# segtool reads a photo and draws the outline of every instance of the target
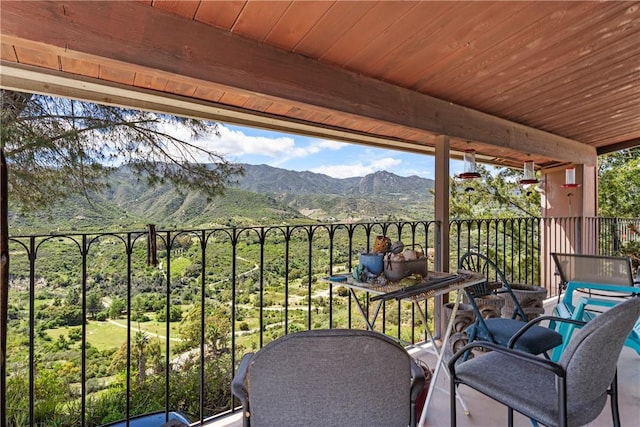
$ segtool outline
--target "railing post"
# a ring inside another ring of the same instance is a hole
[[[582,217],[577,217],[576,220],[576,247],[579,252],[577,253],[582,253],[584,252],[582,235],[583,237],[583,224]]]

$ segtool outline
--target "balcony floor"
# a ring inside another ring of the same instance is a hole
[[[622,426],[635,427],[640,426],[640,356],[634,350],[624,347],[618,363],[619,408]],[[458,414],[457,418],[459,427],[478,427],[507,426],[507,409],[502,405],[467,387],[462,387],[459,391],[470,411],[470,415],[466,417],[458,403]],[[450,424],[448,384],[448,378],[442,370],[439,376],[437,385],[429,407],[425,426],[444,427]],[[236,413],[207,424],[208,427],[242,427],[241,413]],[[608,427],[612,425],[611,411],[608,399],[607,404],[597,419],[590,423],[587,427]],[[409,351],[413,356],[423,360],[434,369],[436,358],[432,351],[424,349],[413,349]],[[514,427],[532,427],[529,419],[515,412],[514,417]]]
[[[619,407],[622,426],[640,426],[640,356],[633,350],[625,348],[619,360]],[[470,411],[470,416],[465,416],[459,404],[457,410],[457,425],[461,427],[507,426],[507,409],[502,405],[467,387],[461,387],[459,391]],[[448,379],[442,372],[437,384],[442,387],[436,390],[429,407],[426,425],[431,426],[449,426],[449,410]],[[597,419],[590,423],[590,427],[610,427],[612,423],[610,406],[608,402],[605,408]],[[516,413],[514,417],[514,426],[532,426],[528,418]],[[421,352],[420,357],[435,364],[435,358],[429,353],[425,358]]]

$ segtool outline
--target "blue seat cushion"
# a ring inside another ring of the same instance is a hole
[[[484,319],[488,329],[487,332],[482,326],[475,323],[468,327],[466,331],[469,336],[473,336],[475,330],[475,339],[493,342],[497,344],[506,346],[511,337],[521,328],[526,324],[526,323],[516,319],[496,318]],[[557,332],[551,329],[541,326],[533,326],[517,341],[514,347],[517,350],[527,352],[533,354],[540,354],[562,344],[562,336]]]

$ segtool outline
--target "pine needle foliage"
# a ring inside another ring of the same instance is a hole
[[[226,160],[224,156],[195,144],[198,139],[218,134],[217,123],[134,110],[68,99],[1,90],[0,145],[7,158],[9,173],[9,192],[11,201],[26,210],[49,206],[77,193],[84,196],[104,190],[107,184],[104,178],[118,164],[127,163],[139,178],[151,185],[172,182],[179,191],[197,190],[210,197],[222,194],[226,186],[235,182],[234,177],[243,173],[242,167]],[[183,137],[176,137],[176,128]]]

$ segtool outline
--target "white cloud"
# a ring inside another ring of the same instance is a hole
[[[390,170],[397,166],[398,166],[403,162],[399,159],[398,159],[390,157],[385,158],[375,160],[375,162],[371,165],[377,168],[377,170]]]
[[[347,144],[335,141],[319,139],[312,139],[306,147],[296,147],[286,152],[280,153],[279,157],[271,164],[274,166],[282,165],[293,159],[301,159],[310,156],[317,155],[326,150],[335,151],[339,150],[347,146]]]
[[[344,165],[337,165],[323,166],[316,168],[309,169],[311,172],[324,174],[336,178],[346,178],[366,175],[375,171],[371,167],[360,164],[346,164]]]
[[[236,156],[251,155],[262,155],[274,158],[295,149],[295,142],[292,137],[282,136],[273,138],[261,136],[250,136],[238,130],[232,130],[222,125],[219,125],[220,136],[211,136],[207,141],[206,148],[224,155]]]
[[[427,169],[421,170],[413,168],[404,168],[401,172],[402,177],[403,176],[414,176],[412,175],[419,176],[425,178],[429,178],[433,179],[434,178],[434,174],[432,169]]]
[[[364,176],[381,170],[385,170],[406,175],[406,170],[396,170],[403,162],[400,158],[389,156],[377,158],[381,153],[364,146],[361,153],[356,156],[367,160],[351,163],[337,164],[342,161],[348,162],[354,154],[338,155],[333,153],[353,145],[341,142],[323,139],[303,138],[304,147],[297,143],[293,136],[275,134],[273,137],[269,134],[257,136],[248,135],[241,129],[232,129],[219,123],[219,136],[212,135],[198,140],[192,140],[191,143],[204,149],[218,153],[233,162],[243,162],[243,157],[265,157],[264,162],[276,167],[280,167],[293,160],[298,166],[305,164],[302,159],[312,157],[326,163],[322,166],[307,169],[313,172],[321,173],[338,178]],[[188,140],[190,136],[185,128],[175,127],[167,131],[181,139]],[[202,162],[208,161],[205,155],[201,155],[195,160]],[[424,176],[424,172],[414,174]]]
[[[312,172],[321,173],[328,175],[335,178],[344,178],[362,176],[373,173],[377,171],[384,170],[390,171],[395,167],[401,164],[402,160],[388,157],[387,158],[377,159],[367,164],[360,162],[348,164],[334,165],[326,165],[311,169]]]
[[[258,155],[273,159],[270,163],[275,166],[283,164],[292,159],[303,158],[320,153],[325,150],[333,151],[342,149],[346,144],[334,141],[318,139],[312,139],[305,147],[297,146],[294,138],[289,136],[279,136],[275,137],[263,136],[250,136],[239,130],[233,130],[223,125],[219,125],[220,136],[211,136],[193,143],[206,149],[236,159],[249,155]]]
[[[239,130],[233,130],[221,124],[218,124],[219,136],[214,134],[198,139],[191,139],[191,134],[188,129],[182,126],[172,124],[163,131],[181,140],[188,141],[195,146],[221,155],[232,161],[236,161],[237,158],[247,155],[260,155],[272,158],[277,158],[296,150],[295,141],[292,137],[286,136],[269,137],[267,136],[250,136]],[[201,153],[196,156],[195,161],[204,162],[208,161],[207,156]],[[174,147],[169,147],[169,149],[174,156],[181,157],[179,151]]]
[[[317,140],[317,144],[319,147],[328,149],[334,151],[335,151],[339,150],[350,144],[348,144],[336,141],[328,140]]]

